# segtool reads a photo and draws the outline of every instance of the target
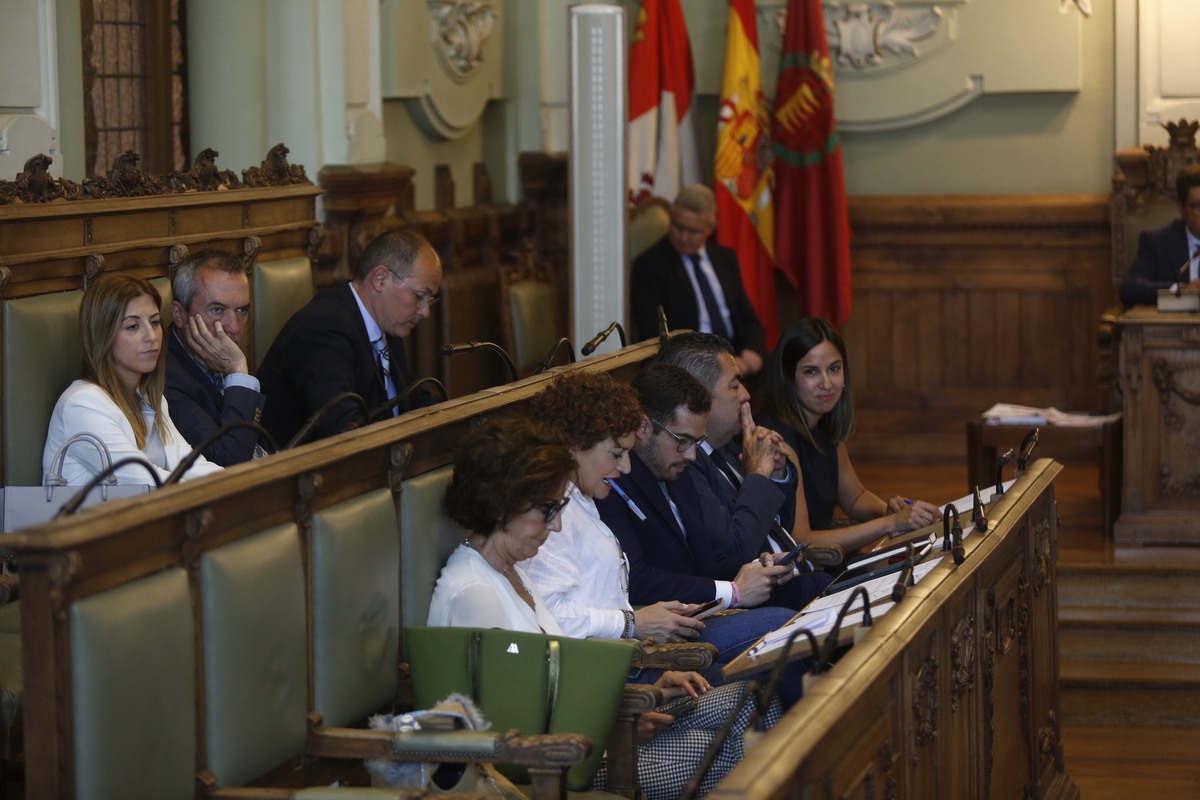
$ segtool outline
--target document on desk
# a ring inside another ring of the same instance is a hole
[[[960,516],[963,532],[963,539],[967,538],[974,530],[970,517],[974,509],[974,497],[973,493],[957,499],[949,504],[944,504],[938,507],[944,510],[946,505],[953,505]],[[985,508],[995,498],[995,485],[980,490],[980,496]],[[938,522],[921,531],[929,530],[939,532],[943,529],[943,522]],[[874,547],[876,551],[895,546],[893,542],[884,542]],[[889,534],[889,538],[895,538],[913,533],[908,531],[902,531]],[[1012,479],[1002,483],[1005,491],[1012,487],[1017,479]]]

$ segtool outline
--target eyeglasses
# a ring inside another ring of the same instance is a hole
[[[562,511],[570,501],[570,497],[566,497],[558,500],[550,501],[536,506],[544,511],[544,523],[551,523]]]
[[[414,290],[405,283],[407,276],[402,276],[389,268],[388,271],[409,291],[413,294],[419,308],[428,308],[437,303],[440,299],[440,295],[427,292]]]
[[[652,419],[651,422],[655,427],[669,435],[677,444],[677,449],[679,453],[684,453],[693,447],[697,447],[708,439],[707,434],[694,438],[690,436],[681,436],[671,431],[664,425],[657,421]]]

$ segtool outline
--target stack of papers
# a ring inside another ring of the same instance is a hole
[[[1097,427],[1120,419],[1120,413],[1105,415],[1094,415],[1083,413],[1073,413],[1063,412],[1053,407],[1041,408],[1005,403],[997,403],[983,413],[987,424],[1018,425],[1051,425],[1065,427]]]

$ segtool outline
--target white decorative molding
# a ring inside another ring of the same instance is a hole
[[[1059,9],[1061,13],[1069,13],[1073,8],[1077,8],[1085,16],[1091,16],[1092,12],[1092,0],[1060,0],[1060,7]]]
[[[499,17],[492,6],[476,0],[439,0],[433,8],[438,23],[441,46],[439,50],[455,76],[465,76],[475,69],[484,58],[484,49]]]
[[[896,55],[917,58],[919,54],[915,42],[929,37],[936,32],[943,19],[942,11],[937,5],[897,7],[893,2],[871,3],[856,3],[843,6],[828,3],[823,6],[827,39],[831,54],[837,65],[858,68],[879,66],[883,61],[883,51],[887,50]]]
[[[954,94],[935,104],[914,110],[909,113],[887,117],[880,117],[866,121],[838,121],[837,130],[848,133],[874,133],[898,130],[915,127],[944,117],[964,107],[984,94],[984,84],[981,76],[968,76],[967,84],[961,92]]]

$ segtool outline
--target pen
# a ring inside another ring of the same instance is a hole
[[[611,489],[617,493],[639,520],[646,521],[647,517],[640,509],[617,484],[613,479],[605,479],[605,482]]]

